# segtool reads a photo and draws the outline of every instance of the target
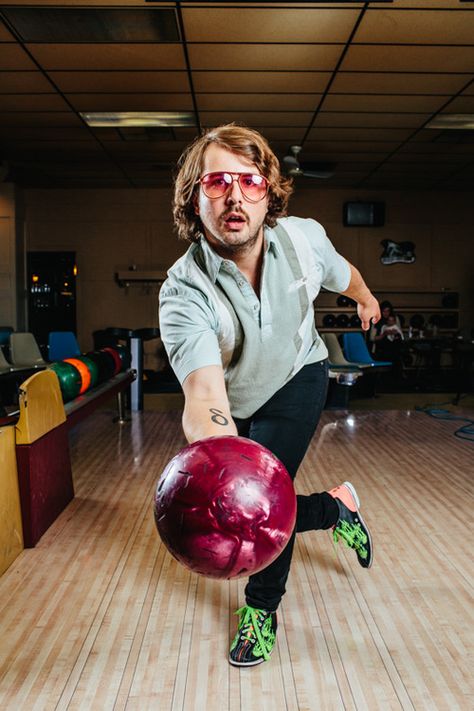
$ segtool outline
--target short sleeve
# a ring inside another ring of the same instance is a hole
[[[181,384],[190,373],[202,367],[210,365],[221,365],[222,361],[217,336],[217,318],[211,306],[201,292],[197,289],[185,286],[170,286],[165,282],[160,292],[159,300],[160,326],[161,337],[169,358],[171,366]]]
[[[351,275],[351,271],[349,263],[342,255],[338,253],[334,246],[328,237],[325,230],[321,224],[310,218],[298,220],[298,225],[306,235],[310,243],[321,273],[321,286],[328,290],[340,293],[346,291],[349,286]]]

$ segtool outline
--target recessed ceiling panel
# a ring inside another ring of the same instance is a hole
[[[460,96],[449,103],[447,107],[443,109],[443,113],[465,113],[474,114],[474,96]]]
[[[54,88],[41,72],[37,71],[21,71],[9,72],[0,70],[0,93],[54,93]]]
[[[263,112],[218,111],[214,112],[201,112],[200,115],[202,125],[208,127],[214,126],[233,121],[241,122],[251,127],[271,126],[280,127],[288,126],[301,127],[307,126],[312,117],[312,113],[306,112],[279,112],[273,111]]]
[[[58,88],[65,93],[91,93],[95,92],[116,93],[166,92],[186,93],[190,90],[187,72],[183,71],[109,71],[105,72],[89,71],[50,71],[49,75]]]
[[[320,94],[267,94],[226,93],[222,94],[196,94],[198,110],[202,111],[211,110],[238,110],[257,111],[262,110],[289,111],[314,111],[318,104],[322,95]]]
[[[31,126],[58,127],[81,126],[81,121],[77,115],[72,112],[18,112],[13,111],[9,112],[0,112],[0,125],[13,127],[20,126]]]
[[[37,68],[25,52],[19,45],[4,43],[0,43],[0,68],[3,70],[36,70]]]
[[[3,14],[24,42],[68,43],[81,42],[121,42],[175,42],[180,40],[175,10],[157,7],[151,9],[140,9],[118,8],[112,9],[90,8],[16,7],[3,8]]]
[[[395,128],[391,129],[371,128],[359,128],[327,127],[319,126],[311,129],[308,136],[310,140],[341,140],[380,141],[402,141],[408,139],[413,132],[413,129],[403,129]]]
[[[55,44],[29,44],[28,49],[39,63],[46,70],[63,70],[67,69],[82,70],[94,70],[145,69],[176,70],[185,69],[185,62],[182,46],[174,44],[165,45],[145,44],[72,44],[67,45]]]
[[[322,107],[322,111],[356,111],[395,112],[404,113],[408,112],[413,113],[419,112],[430,113],[437,111],[446,101],[448,97],[430,96],[397,95],[395,96],[384,95],[378,96],[358,94],[350,95],[331,94],[326,97]]]
[[[105,111],[115,112],[120,111],[189,111],[193,109],[192,99],[190,94],[163,94],[68,94],[67,97],[74,109],[78,111],[88,112]]]
[[[205,44],[201,45],[190,45],[188,49],[192,70],[206,69],[239,70],[246,70],[258,68],[259,71],[284,70],[290,71],[307,70],[333,70],[341,54],[343,47],[336,45],[258,45],[244,44],[237,45],[227,44]]]
[[[368,9],[354,37],[354,43],[388,43],[411,44],[471,44],[473,40],[473,24],[474,16],[473,12],[468,10],[462,11],[458,3],[457,12],[447,10],[442,13],[442,3],[440,2],[436,11],[410,10],[403,11],[399,8],[382,10]]]
[[[413,114],[409,113],[401,114],[397,114],[389,112],[385,113],[378,113],[320,112],[316,118],[314,126],[322,126],[363,127],[367,128],[372,127],[386,127],[409,128],[414,129],[424,124],[429,118],[430,114]]]
[[[234,93],[250,92],[254,93],[267,92],[274,93],[292,91],[298,93],[318,93],[324,91],[331,77],[331,72],[301,72],[281,71],[275,72],[251,71],[193,71],[193,78],[195,92],[225,92]]]
[[[346,43],[361,11],[352,9],[329,9],[319,8],[307,9],[295,7],[290,9],[261,6],[257,9],[220,7],[207,9],[205,13],[200,8],[191,8],[183,9],[183,15],[186,38],[188,42],[284,42],[288,43],[307,42],[331,43],[333,42]]]
[[[63,98],[57,94],[4,94],[0,100],[0,111],[68,111],[69,107]]]
[[[338,72],[331,88],[331,93],[361,93],[365,94],[372,93],[381,94],[450,95],[459,91],[465,86],[469,79],[466,75],[452,74],[454,75],[435,73],[414,73],[418,67],[413,67],[409,73],[396,73],[374,72],[368,70],[364,73],[358,72]]]
[[[370,71],[403,71],[424,72],[472,72],[473,66],[473,47],[459,47],[407,46],[403,47],[374,45],[370,46],[355,45],[350,47],[341,65],[341,70]]]
[[[364,153],[368,154],[372,152],[385,154],[397,149],[401,141],[352,141],[348,140],[342,141],[335,141],[331,140],[325,141],[319,140],[317,141],[309,140],[305,142],[304,150],[311,152],[339,151],[343,151],[345,155],[355,153]]]
[[[14,37],[11,33],[6,27],[4,23],[0,21],[0,42],[15,42],[15,38]]]

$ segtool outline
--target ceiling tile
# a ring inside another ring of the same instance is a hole
[[[33,127],[37,126],[52,127],[65,127],[81,125],[82,123],[79,117],[71,111],[67,112],[10,112],[0,113],[0,125],[13,127],[18,126],[29,126]]]
[[[346,127],[386,127],[417,128],[424,124],[430,116],[429,114],[413,114],[409,113],[401,114],[397,114],[389,112],[385,113],[379,113],[319,112],[313,125],[335,127],[339,126]]]
[[[320,94],[265,94],[227,93],[219,94],[196,94],[198,110],[202,111],[211,110],[239,110],[252,111],[269,110],[314,111],[318,104],[322,95]]]
[[[82,140],[89,141],[91,137],[90,131],[84,126],[76,128],[58,126],[52,127],[35,125],[27,126],[17,124],[13,126],[0,124],[0,138],[42,141],[67,141],[71,140],[80,141]]]
[[[370,93],[383,94],[417,94],[450,95],[459,91],[464,87],[469,79],[466,75],[456,74],[451,75],[438,73],[396,73],[374,72],[368,71],[364,73],[358,72],[338,72],[331,88],[331,93],[361,93],[366,94]],[[417,67],[411,69],[416,72]]]
[[[353,128],[333,127],[331,128],[318,126],[311,129],[308,138],[311,140],[336,140],[385,141],[402,141],[408,139],[412,133],[414,129],[402,129],[394,128],[390,129],[372,128]]]
[[[49,76],[63,93],[75,92],[89,93],[96,92],[139,93],[144,92],[175,92],[184,93],[190,90],[187,72],[183,71],[128,71],[50,71]]]
[[[277,70],[295,71],[300,70],[333,70],[340,56],[342,50],[342,46],[326,45],[266,45],[258,44],[254,45],[244,44],[237,45],[227,44],[203,44],[189,46],[188,50],[190,59],[190,63],[193,70],[206,69],[214,69],[218,66],[223,70],[248,70],[257,67],[260,71]]]
[[[286,126],[303,127],[307,126],[313,115],[311,112],[278,112],[274,111],[262,112],[217,111],[215,112],[201,112],[200,115],[202,126],[211,127],[232,121],[242,122],[248,126],[255,127],[282,127]]]
[[[354,43],[362,42],[366,43],[435,44],[473,44],[473,12],[469,10],[462,10],[458,4],[456,12],[440,9],[440,2],[436,11],[411,10],[401,10],[400,7],[374,10],[370,9],[366,12],[354,38]]]
[[[45,70],[86,69],[96,70],[141,69],[147,69],[176,70],[185,69],[185,63],[183,51],[181,45],[173,44],[59,44],[41,44],[31,43],[26,46],[34,57]]]
[[[42,73],[38,71],[19,71],[9,72],[0,70],[0,93],[54,93],[54,89],[50,82],[46,79]]]
[[[0,101],[1,112],[10,111],[68,111],[69,107],[61,96],[57,94],[4,94]]]
[[[342,141],[321,141],[307,140],[304,145],[304,150],[311,152],[339,151],[343,151],[345,155],[351,154],[364,153],[369,154],[370,152],[381,153],[385,155],[397,149],[401,141],[352,141],[348,140]]]
[[[193,109],[192,96],[189,94],[114,94],[68,94],[67,97],[74,109],[78,111],[167,111],[171,110],[178,111],[188,111]]]
[[[303,42],[346,43],[361,11],[353,9],[295,8],[282,9],[262,6],[258,9],[238,8],[208,8],[204,14],[200,8],[183,9],[185,35],[188,42],[283,42],[292,43]]]
[[[0,22],[0,42],[15,42],[15,38],[14,37],[1,20]]]
[[[324,91],[331,77],[331,72],[312,72],[280,71],[276,72],[254,71],[247,72],[243,71],[193,71],[193,84],[196,92],[269,92],[273,93],[282,92],[287,92],[290,87],[292,91],[299,93],[318,93]]]
[[[386,112],[390,111],[403,113],[408,112],[432,113],[438,110],[446,101],[446,97],[430,96],[396,95],[398,96],[381,95],[377,96],[360,94],[347,95],[331,94],[326,97],[322,106],[322,111],[365,111]]]
[[[442,113],[469,113],[474,114],[474,95],[472,96],[461,96],[457,98],[450,102],[448,106],[444,109]]]
[[[0,43],[0,66],[2,70],[35,70],[37,68],[22,48],[17,44]]]
[[[369,46],[355,45],[350,47],[341,65],[341,70],[400,71],[408,71],[421,72],[425,71],[440,72],[472,72],[473,64],[471,47],[460,47],[406,46],[402,48],[395,46],[385,46],[375,45]]]

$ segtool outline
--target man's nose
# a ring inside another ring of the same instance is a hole
[[[228,189],[226,195],[226,201],[233,203],[238,202],[242,202],[243,197],[238,180],[234,179]]]

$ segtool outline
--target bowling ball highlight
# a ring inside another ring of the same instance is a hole
[[[169,462],[159,480],[154,499],[154,516],[160,537],[171,554],[181,563],[194,572],[208,577],[227,579],[247,576],[268,566],[284,549],[294,529],[296,517],[296,497],[291,479],[282,463],[266,448],[251,440],[241,437],[223,436],[203,439],[186,446]]]

